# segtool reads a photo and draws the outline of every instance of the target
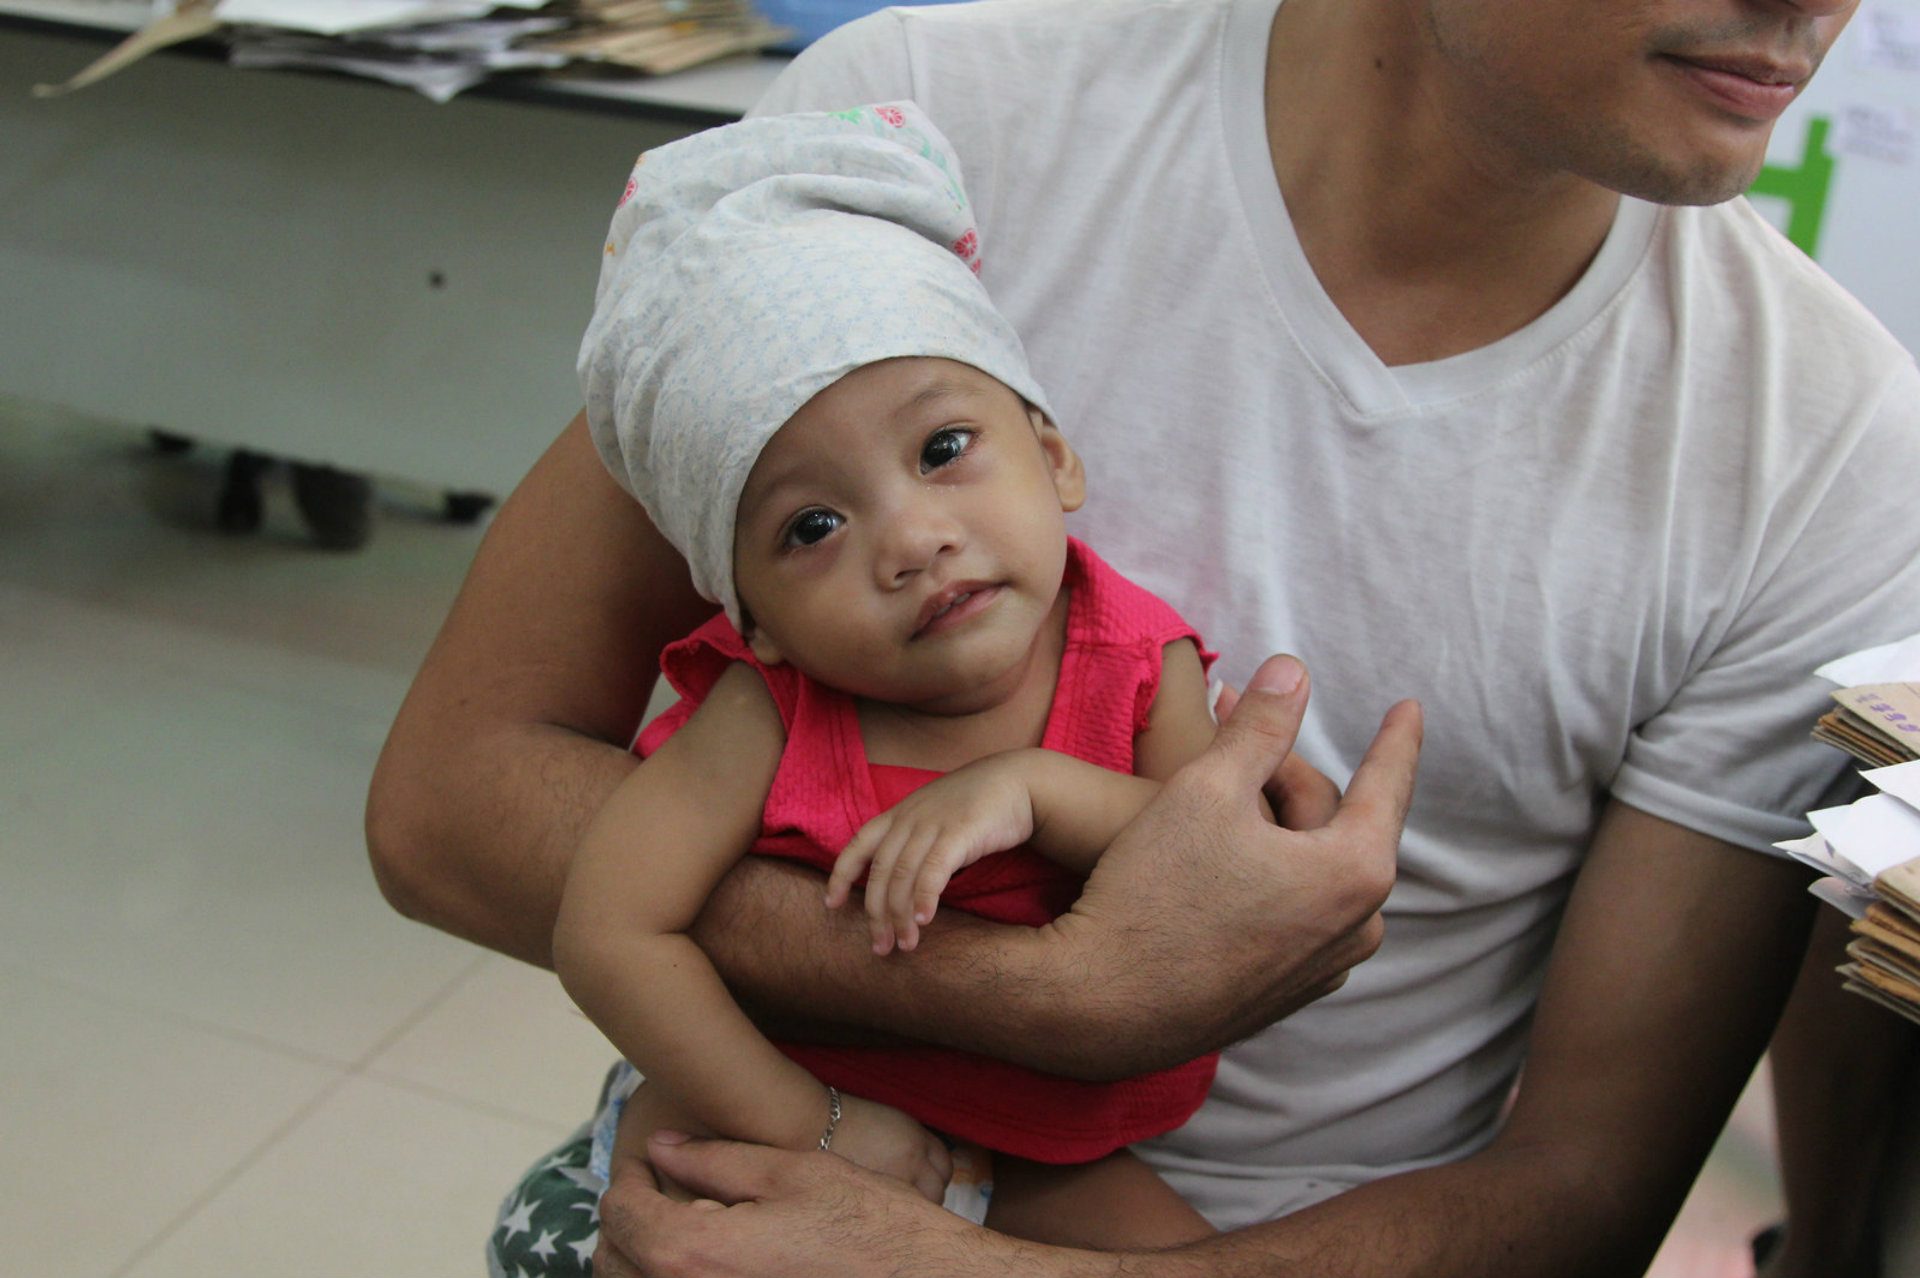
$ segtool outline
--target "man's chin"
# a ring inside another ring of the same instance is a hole
[[[1764,160],[1764,150],[1735,157],[1694,158],[1684,161],[1664,161],[1648,155],[1641,163],[1625,165],[1602,181],[1604,185],[1622,194],[1662,205],[1703,206],[1722,203],[1746,192],[1758,176]]]

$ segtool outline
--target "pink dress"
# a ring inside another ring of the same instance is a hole
[[[850,1048],[781,1043],[781,1049],[823,1081],[859,1096],[900,1108],[931,1128],[1003,1153],[1050,1163],[1081,1163],[1181,1125],[1207,1095],[1217,1059],[1212,1055],[1163,1071],[1108,1084],[1065,1079],[967,1052],[935,1047]],[[867,821],[940,773],[870,764],[865,756],[854,700],[786,666],[763,667],[725,616],[718,616],[663,653],[663,670],[684,699],[648,726],[634,748],[649,755],[684,723],[731,662],[749,663],[767,683],[787,733],[787,744],[764,806],[762,832],[751,851],[829,870],[838,852]],[[1160,679],[1162,651],[1170,641],[1200,638],[1169,605],[1114,572],[1085,546],[1070,539],[1065,586],[1071,592],[1063,663],[1041,746],[1122,772],[1133,772],[1135,736],[1145,728]],[[1079,894],[1081,879],[1024,847],[985,858],[955,874],[940,903],[1001,923],[1040,926],[1067,910]]]

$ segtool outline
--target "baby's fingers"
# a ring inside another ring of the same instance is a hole
[[[929,1138],[935,1149],[916,1169],[911,1183],[916,1191],[923,1197],[934,1203],[943,1203],[947,1186],[952,1176],[951,1160],[942,1147]]]
[[[887,884],[886,909],[897,932],[901,950],[913,950],[917,945],[920,925],[928,921],[930,912],[923,918],[916,904],[920,894],[920,884],[930,871],[937,875],[942,841],[938,828],[930,831],[927,838],[915,841],[901,858]]]
[[[937,909],[939,899],[955,873],[970,862],[969,849],[955,833],[950,831],[930,839],[915,865],[902,864],[896,868],[889,886],[889,907],[902,936],[901,949],[913,949],[917,944],[920,929],[930,923]]]
[[[876,900],[884,898],[884,885],[891,876],[904,839],[911,831],[893,827],[874,850],[867,873],[864,901],[864,909],[867,916],[872,950],[877,955],[885,955],[893,949],[894,937],[884,918],[876,913]]]
[[[904,936],[902,949],[913,949],[917,944],[919,929],[931,922],[937,910],[939,899],[956,871],[966,861],[962,852],[951,841],[937,841],[914,874],[897,873],[895,877],[893,902],[896,918],[901,919]]]
[[[872,861],[876,851],[881,845],[892,824],[890,815],[884,814],[868,822],[840,852],[830,873],[826,889],[825,903],[828,908],[838,908],[848,900],[853,886]]]
[[[925,853],[925,845],[931,842],[937,832],[908,829],[889,839],[875,859],[867,880],[866,905],[874,952],[881,955],[890,953],[903,929],[895,928],[900,916],[891,907],[891,886],[898,876],[911,876]]]

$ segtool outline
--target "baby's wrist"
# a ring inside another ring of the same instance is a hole
[[[1037,747],[1022,747],[995,754],[982,761],[983,767],[1031,792],[1040,783],[1046,767],[1048,751]]]
[[[808,1085],[783,1100],[780,1146],[797,1152],[810,1152],[830,1148],[834,1139],[844,1133],[851,1106],[849,1097],[828,1085],[810,1079]]]
[[[843,1097],[836,1087],[828,1083],[825,1087],[827,1102],[826,1120],[817,1143],[818,1151],[830,1151],[844,1112]]]
[[[1050,787],[1061,782],[1060,765],[1062,757],[1058,752],[1039,747],[1029,747],[1013,752],[1008,761],[1013,776],[1026,792],[1029,802],[1038,804],[1041,796],[1047,793]]]

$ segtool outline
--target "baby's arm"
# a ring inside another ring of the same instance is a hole
[[[1193,642],[1182,639],[1164,649],[1160,686],[1146,728],[1135,741],[1136,775],[1122,774],[1055,751],[1037,748],[1008,751],[978,760],[927,784],[866,825],[838,857],[828,885],[827,905],[842,905],[862,872],[867,871],[866,905],[875,953],[916,947],[919,928],[931,920],[941,891],[955,871],[982,858],[1024,844],[1076,873],[1088,874],[1103,852],[1159,791],[1160,783],[1203,751],[1216,729],[1208,709],[1205,675]]]
[[[709,961],[686,934],[713,886],[753,842],[785,741],[782,726],[766,688],[749,667],[731,666],[688,722],[622,784],[589,826],[569,871],[554,935],[555,967],[570,995],[648,1079],[647,1086],[664,1088],[686,1115],[716,1134],[794,1149],[814,1149],[829,1125],[829,1091],[763,1037],[736,1005]],[[938,1199],[945,1151],[932,1136],[896,1110],[845,1096],[833,1152],[909,1181]]]

